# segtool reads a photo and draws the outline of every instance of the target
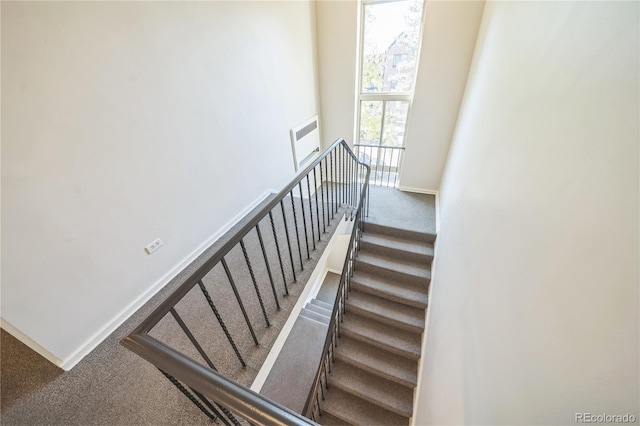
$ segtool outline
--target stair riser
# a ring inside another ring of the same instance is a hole
[[[413,389],[417,386],[417,382],[411,382],[395,376],[387,374],[385,372],[375,368],[367,364],[346,356],[345,356],[339,352],[335,353],[336,358],[344,362],[367,371],[380,377],[394,382],[407,387]]]
[[[309,303],[305,306],[305,309],[315,312],[328,318],[330,318],[331,314],[331,311],[329,311],[323,308],[313,304]]]
[[[360,334],[351,332],[350,330],[344,329],[340,332],[345,335],[360,341],[371,345],[405,357],[416,361],[420,359],[420,354],[415,353],[408,351],[402,349],[394,346],[388,345],[384,343]]]
[[[367,394],[363,392],[361,392],[356,388],[349,387],[342,384],[336,381],[329,379],[329,386],[338,388],[345,392],[370,402],[378,406],[386,409],[399,415],[404,417],[408,420],[411,416],[411,414],[385,403],[385,401],[376,400],[369,398]]]
[[[332,304],[330,304],[320,301],[316,299],[312,299],[309,303],[318,306],[327,310],[330,312],[332,311]]]
[[[432,255],[417,253],[398,249],[377,244],[363,240],[361,244],[361,249],[370,252],[386,256],[390,258],[412,261],[421,264],[430,266],[433,259]]]
[[[356,261],[356,265],[355,272],[360,271],[378,276],[382,276],[393,281],[417,286],[425,288],[429,286],[430,280],[429,278],[422,277],[407,273],[389,269],[381,266],[366,262],[361,261]]]
[[[389,317],[378,315],[377,313],[369,311],[353,305],[348,305],[347,309],[363,317],[371,318],[380,322],[394,326],[400,329],[419,334],[423,333],[424,326],[420,327],[412,324],[408,324]]]
[[[328,325],[330,321],[330,319],[322,315],[318,314],[315,312],[304,309],[300,312],[300,316],[302,316],[315,321],[323,324]]]
[[[405,298],[396,294],[389,292],[370,287],[353,280],[351,284],[352,289],[356,290],[383,298],[417,308],[424,309],[427,307],[427,304],[417,300]]]
[[[365,232],[374,232],[380,234],[403,238],[408,240],[421,241],[431,243],[435,242],[436,236],[433,234],[429,234],[412,231],[408,230],[404,230],[393,228],[389,228],[385,226],[367,222],[365,225]]]

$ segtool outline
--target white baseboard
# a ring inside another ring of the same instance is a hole
[[[267,198],[273,191],[267,190],[233,218],[191,252],[134,300],[117,314],[97,332],[68,357],[63,360],[59,359],[2,318],[2,328],[45,358],[66,371],[70,370],[130,317],[201,254],[212,244],[237,223],[252,210]]]
[[[52,354],[19,330],[12,325],[3,318],[0,321],[0,325],[2,329],[6,331],[18,340],[39,354],[52,363],[62,368],[63,361],[56,357]]]
[[[399,186],[398,189],[402,191],[408,192],[419,193],[424,194],[437,195],[439,191],[427,189],[410,187]]]

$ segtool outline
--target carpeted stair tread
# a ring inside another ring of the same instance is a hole
[[[345,315],[341,330],[344,334],[353,338],[410,358],[416,360],[420,358],[421,348],[421,335],[413,332],[402,330],[375,320],[361,316],[354,312],[348,311]]]
[[[370,232],[398,237],[411,240],[433,243],[437,236],[433,233],[396,228],[369,221],[365,226],[365,232]]]
[[[330,312],[332,312],[333,308],[333,305],[314,298],[310,302],[311,304],[316,305],[328,310]]]
[[[396,426],[409,424],[409,419],[392,412],[353,395],[343,391],[337,387],[333,387],[325,394],[326,398],[325,402],[322,406],[322,410],[346,422],[357,426],[388,425]]]
[[[358,271],[352,278],[351,284],[353,289],[378,296],[390,300],[423,309],[427,307],[428,301],[428,286],[424,285],[417,285],[399,280],[386,279],[366,272]]]
[[[335,352],[336,358],[370,372],[379,376],[410,387],[415,387],[417,384],[417,365],[416,361],[357,340],[349,338],[342,338]]]
[[[332,372],[329,376],[329,382],[330,386],[338,387],[343,390],[407,418],[411,417],[412,413],[412,408],[413,390],[410,388],[380,377],[354,366],[344,363],[336,362],[333,367]]]
[[[411,331],[418,333],[423,333],[425,318],[425,310],[418,308],[387,300],[377,296],[354,290],[350,293],[348,301],[348,306],[351,311],[355,311],[359,314],[392,325]]]
[[[310,303],[305,304],[305,309],[315,312],[328,318],[330,318],[331,314],[331,311],[317,305]]]
[[[362,247],[370,250],[392,255],[396,257],[406,257],[427,262],[433,259],[434,251],[433,244],[427,242],[414,240],[372,232],[367,232],[362,235],[361,240]]]
[[[345,421],[336,417],[325,411],[320,417],[316,419],[316,422],[323,426],[352,426],[352,424]]]
[[[330,321],[329,317],[327,317],[316,312],[303,308],[300,313],[300,316],[316,321],[323,324],[328,325]]]
[[[430,263],[426,263],[422,264],[417,262],[401,259],[396,259],[369,251],[363,247],[358,256],[356,270],[359,268],[363,270],[384,274],[391,277],[396,277],[409,280],[419,283],[429,281],[431,277]]]

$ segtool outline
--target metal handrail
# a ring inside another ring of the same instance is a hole
[[[388,146],[384,145],[368,144],[353,144],[354,148],[359,147],[369,147],[374,148],[393,149],[404,150],[407,149],[403,146]]]
[[[364,231],[362,216],[365,204],[365,199],[368,198],[368,187],[371,168],[364,163],[358,162],[366,171],[360,191],[359,203],[354,220],[354,224],[342,269],[341,277],[333,304],[333,308],[326,338],[324,343],[322,355],[318,366],[312,387],[302,412],[308,417],[313,417],[314,405],[314,400],[318,403],[317,398],[318,386],[322,386],[321,379],[323,372],[326,367],[324,359],[328,359],[330,349],[334,344],[334,340],[338,331],[338,321],[342,320],[340,312],[344,313],[345,293],[345,287],[347,282],[351,275],[354,259],[353,251],[359,242],[360,233]]]
[[[148,334],[155,325],[169,313],[176,314],[173,308],[195,285],[202,284],[202,279],[220,262],[224,263],[224,258],[263,219],[286,197],[320,164],[322,174],[322,161],[337,148],[341,146],[354,163],[367,167],[367,177],[369,171],[368,166],[358,162],[357,158],[343,138],[336,141],[303,170],[279,193],[265,205],[207,260],[192,274],[127,336],[122,340],[121,344],[155,366],[171,379],[181,382],[182,390],[185,395],[189,393],[184,389],[189,389],[198,396],[208,398],[221,406],[223,412],[227,408],[254,424],[290,425],[316,425],[313,421],[278,404],[243,386],[172,348]],[[367,185],[365,179],[365,184],[360,188],[358,208],[354,208],[356,221],[360,221],[363,195]],[[355,183],[349,181],[347,190],[352,192],[352,201],[356,201],[358,189],[351,186]],[[357,178],[357,174],[349,167],[349,179]],[[236,422],[231,415],[232,423]]]
[[[403,159],[405,148],[404,146],[391,146],[371,144],[354,144],[354,149],[359,158],[361,154],[365,156],[369,155],[369,164],[372,170],[370,183],[377,186],[396,187],[398,175]],[[372,159],[374,155],[374,149],[376,152],[375,160]],[[386,161],[390,161],[390,164],[386,164]],[[390,160],[388,154],[390,152]],[[393,174],[393,182],[391,178]],[[385,180],[385,173],[386,175],[386,183]]]

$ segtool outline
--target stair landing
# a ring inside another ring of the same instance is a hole
[[[316,298],[307,303],[298,316],[284,344],[259,393],[276,402],[299,413],[303,411],[308,395],[308,390],[312,387],[320,360],[327,333],[331,312],[337,289],[339,275],[328,272]]]

